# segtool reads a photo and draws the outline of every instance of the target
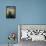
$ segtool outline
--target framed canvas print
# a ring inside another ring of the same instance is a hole
[[[18,33],[19,33],[18,37],[20,40],[19,41],[23,40],[27,40],[36,41],[46,41],[46,25],[42,24],[41,25],[39,24],[34,24],[36,25],[32,24],[22,24],[18,25]],[[19,38],[19,36],[20,36],[20,37]]]
[[[6,9],[6,18],[16,18],[16,6],[7,6]]]

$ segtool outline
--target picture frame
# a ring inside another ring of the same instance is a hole
[[[6,18],[14,18],[12,19],[16,18],[16,6],[6,6]]]

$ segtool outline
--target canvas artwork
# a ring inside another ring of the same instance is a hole
[[[16,18],[16,6],[7,6],[6,9],[6,18]]]
[[[20,33],[20,41],[25,39],[25,40],[38,41],[46,41],[46,25],[28,25],[24,24],[26,25],[19,25],[18,29],[19,27],[20,29],[19,28]],[[18,33],[19,33],[19,32],[18,31]]]

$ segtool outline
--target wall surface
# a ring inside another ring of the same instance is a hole
[[[46,0],[0,0],[0,44],[7,44],[8,43],[8,39],[7,39],[9,32],[16,32],[16,35],[18,31],[17,28],[17,24],[46,24]],[[6,19],[6,6],[16,6],[16,19]],[[16,42],[17,44],[17,40],[16,38]]]
[[[17,34],[17,21],[18,21],[16,16],[16,19],[6,19],[6,6],[16,6],[16,1],[14,0],[13,1],[9,0],[0,0],[0,44],[7,44],[9,42],[8,38],[8,34],[11,32],[16,32],[16,36]],[[18,43],[17,38],[15,42],[17,43],[17,41]]]

